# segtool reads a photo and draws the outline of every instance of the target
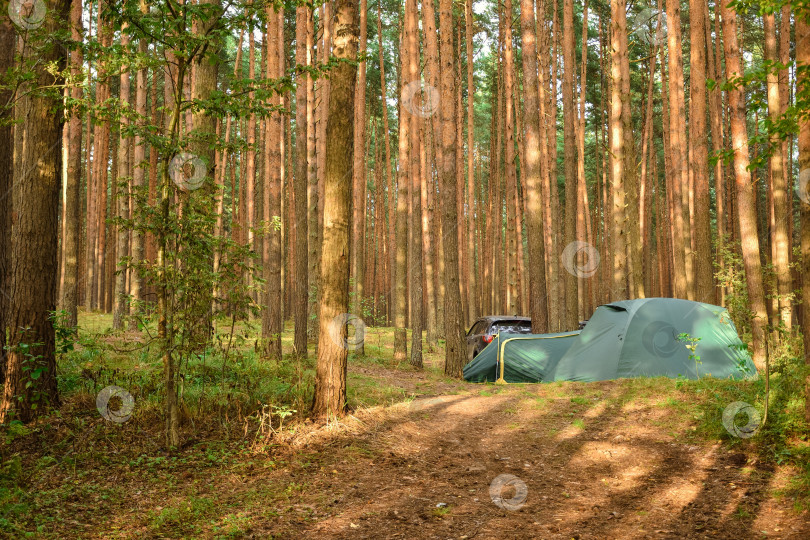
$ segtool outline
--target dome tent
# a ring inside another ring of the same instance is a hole
[[[577,339],[579,331],[566,333],[552,334],[511,334],[501,333],[469,363],[463,369],[464,379],[471,382],[495,382],[500,374],[500,360],[504,359],[504,380],[509,383],[528,382],[543,382],[548,366],[561,358]]]
[[[718,306],[685,300],[666,298],[650,298],[615,302],[598,307],[577,339],[566,352],[546,369],[545,381],[594,381],[647,376],[685,377],[691,379],[709,376],[717,378],[739,378],[756,377],[756,368],[741,341],[726,309]],[[698,339],[694,354],[686,346],[691,344],[690,339]]]

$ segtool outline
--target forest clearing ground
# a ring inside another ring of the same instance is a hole
[[[145,403],[130,422],[118,425],[101,422],[89,397],[67,397],[69,412],[85,419],[84,435],[72,435],[57,443],[53,432],[36,430],[13,444],[25,457],[28,497],[0,491],[0,537],[75,538],[627,538],[810,538],[810,518],[789,494],[796,469],[762,461],[754,442],[723,436],[724,430],[706,431],[707,404],[715,387],[740,383],[652,379],[498,386],[465,383],[443,377],[441,349],[427,356],[424,370],[394,365],[385,358],[390,331],[367,340],[366,357],[349,359],[350,415],[324,426],[298,420],[255,437],[254,426],[242,421],[225,437],[215,424],[194,418],[183,449],[171,454],[160,448],[160,420]],[[513,474],[527,485],[525,504],[515,511],[500,508],[490,498],[490,483],[501,474]]]

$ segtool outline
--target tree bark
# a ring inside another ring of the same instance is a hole
[[[669,94],[669,135],[671,154],[671,176],[667,176],[668,183],[672,186],[674,198],[673,219],[674,291],[675,297],[685,299],[694,297],[689,288],[689,276],[691,265],[691,246],[684,214],[684,191],[689,184],[685,135],[686,131],[685,119],[683,62],[681,45],[682,39],[680,18],[681,14],[679,0],[666,0],[667,21]]]
[[[346,408],[347,349],[343,341],[334,339],[335,320],[349,310],[349,246],[351,230],[351,184],[354,148],[353,143],[355,92],[357,67],[353,61],[357,59],[359,32],[357,24],[357,0],[334,0],[336,23],[333,55],[337,58],[349,61],[340,63],[331,76],[331,93],[326,134],[326,147],[324,183],[324,222],[320,284],[322,288],[319,317],[320,325],[318,355],[312,413],[317,418],[328,418],[342,415]],[[339,336],[345,336],[345,329],[340,327]]]
[[[293,350],[298,357],[303,358],[307,357],[307,348],[308,290],[309,286],[308,261],[307,178],[307,155],[308,151],[307,128],[307,90],[310,77],[305,73],[300,73],[297,80],[296,95],[296,167],[293,184],[295,211],[295,267],[293,272],[294,294],[293,302],[294,324],[295,328]],[[296,9],[296,65],[309,66],[309,52],[307,48],[307,27],[311,12],[310,8],[300,4]]]
[[[575,127],[577,114],[575,109],[574,88],[574,79],[576,70],[575,53],[575,30],[573,18],[573,0],[564,0],[563,7],[563,60],[564,64],[563,77],[563,99],[565,194],[564,241],[565,246],[576,241],[577,187],[577,144]],[[564,330],[572,330],[577,328],[578,320],[577,312],[578,290],[577,275],[569,270],[563,274],[565,290],[565,303]]]
[[[319,237],[317,211],[318,207],[316,130],[315,108],[316,98],[315,83],[313,77],[307,77],[307,103],[306,107],[307,143],[307,209],[308,223],[307,227],[308,239],[308,315],[312,315],[313,322],[317,314],[317,288],[318,270],[318,247]],[[307,20],[307,65],[312,67],[317,61],[313,48],[315,39],[314,26],[314,9],[309,9]],[[313,323],[310,327],[310,321],[308,318],[308,336],[315,336],[316,325]]]
[[[243,194],[245,209],[243,223],[243,230],[244,238],[249,249],[254,252],[256,248],[254,237],[255,215],[255,194],[256,172],[255,160],[256,156],[256,116],[252,112],[247,119],[247,127],[246,140],[247,144],[245,160],[245,189]],[[256,78],[256,48],[254,32],[248,31],[249,41],[248,78],[252,83]],[[250,100],[255,99],[255,93],[251,90],[248,95]],[[252,283],[251,272],[248,272],[247,283]],[[253,267],[253,260],[248,263]]]
[[[11,291],[5,322],[10,329],[3,394],[0,404],[0,425],[15,420],[27,423],[59,404],[56,374],[55,335],[51,314],[56,309],[58,245],[58,207],[62,162],[60,149],[64,117],[61,111],[61,95],[32,90],[63,84],[63,79],[48,72],[51,63],[61,72],[67,64],[67,49],[63,42],[55,40],[41,48],[25,47],[22,52],[23,62],[37,60],[33,80],[24,84],[15,108],[21,121],[20,171],[28,171],[15,176],[12,196],[14,213],[11,235]],[[55,35],[68,18],[70,7],[69,0],[51,0],[46,4],[50,13],[43,25],[44,35]]]
[[[506,219],[506,251],[505,255],[506,271],[505,307],[508,314],[513,315],[517,314],[517,258],[515,201],[517,186],[515,159],[515,144],[514,135],[515,129],[514,96],[514,65],[512,39],[512,16],[513,12],[511,0],[506,0],[504,4],[504,62],[503,66],[504,74],[504,92],[503,97],[505,104],[505,177]]]
[[[77,317],[79,273],[81,222],[81,176],[82,160],[81,156],[82,120],[77,110],[69,119],[67,144],[68,156],[64,206],[65,204],[64,241],[63,250],[64,256],[62,293],[60,299],[60,309],[66,312],[65,324],[70,327],[75,327],[78,323]],[[70,16],[71,39],[78,42],[82,40],[82,6],[80,0],[72,0]],[[83,61],[81,48],[74,48],[70,53],[70,63],[71,75],[77,79],[81,74]],[[82,96],[82,86],[77,84],[68,89],[73,100],[80,100]],[[0,298],[0,314],[4,311],[2,307],[2,298]],[[0,347],[4,336],[0,335]],[[0,44],[1,49],[6,50],[4,45]],[[6,252],[1,245],[0,252]],[[0,192],[5,192],[0,185]],[[4,167],[0,163],[0,171]]]
[[[118,187],[117,196],[112,203],[117,206],[117,217],[121,220],[127,219],[129,215],[130,181],[130,139],[125,133],[129,125],[131,90],[129,66],[123,64],[121,68],[119,97],[123,111],[119,127],[118,163],[117,177]],[[126,285],[127,263],[125,262],[129,251],[129,232],[126,227],[118,225],[113,228],[116,232],[116,269],[114,289],[113,329],[120,330],[124,329],[125,319],[129,312]],[[130,41],[125,24],[121,34],[121,48],[125,51],[129,50]]]
[[[611,301],[627,299],[627,271],[625,206],[626,202],[624,183],[626,162],[624,152],[625,137],[624,136],[622,88],[622,64],[628,62],[626,42],[627,31],[626,24],[626,0],[619,0],[611,4],[611,27],[612,31],[611,48],[611,74],[612,78],[611,93],[610,127],[611,133],[611,150],[610,155],[612,194],[612,203],[611,216],[613,228],[612,232],[613,248],[613,271],[611,291]]]
[[[477,307],[478,289],[477,275],[475,270],[476,266],[475,248],[476,248],[474,231],[475,223],[474,203],[475,199],[475,186],[474,161],[475,157],[474,144],[475,119],[474,115],[475,93],[474,70],[473,29],[473,12],[472,8],[473,0],[465,0],[465,30],[467,73],[467,219],[467,242],[468,260],[466,280],[468,293],[466,298],[469,314],[469,321],[474,321],[478,315]]]
[[[412,334],[410,358],[409,362],[413,367],[421,368],[423,364],[422,351],[422,338],[424,325],[423,314],[423,304],[422,267],[423,263],[422,242],[421,174],[420,151],[421,142],[420,137],[422,118],[416,115],[409,118],[410,149],[408,155],[410,162],[410,182],[409,191],[411,211],[411,219],[409,225],[411,244],[409,266],[411,273],[411,279],[409,287],[411,312],[412,315],[410,319]],[[406,32],[407,70],[405,80],[419,82],[421,88],[419,69],[419,39],[417,7],[415,1],[409,3],[410,11],[406,10],[406,28],[410,28],[410,32]],[[427,97],[422,95],[423,101]]]
[[[144,258],[145,245],[143,233],[133,228],[131,235],[132,271],[130,282],[130,292],[134,305],[130,306],[130,316],[129,328],[132,332],[138,328],[138,303],[144,299],[143,280],[138,269]],[[132,190],[135,197],[149,195],[142,192],[146,186],[146,172],[148,164],[146,160],[146,143],[142,135],[136,134],[134,138],[134,144],[132,160]],[[147,67],[140,67],[136,74],[135,103],[135,112],[139,126],[142,130],[146,126],[147,118]],[[148,42],[145,38],[139,40],[138,47],[139,53],[145,56],[148,50]],[[141,12],[145,13],[148,9],[145,0],[140,3]]]
[[[445,312],[444,311],[446,344],[445,355],[445,374],[454,377],[461,377],[463,367],[466,362],[466,348],[464,344],[464,333],[460,292],[457,236],[456,185],[457,181],[456,156],[455,109],[452,105],[455,92],[455,71],[453,67],[453,17],[451,0],[440,0],[439,27],[441,70],[441,102],[445,104],[440,109],[441,120],[442,150],[440,174],[443,206],[442,237],[444,242]]]
[[[788,185],[783,156],[783,144],[775,132],[769,139],[771,153],[769,158],[775,226],[773,232],[773,261],[776,275],[779,313],[779,319],[788,331],[792,325],[792,284],[790,262],[791,243],[789,234]],[[771,122],[777,122],[782,114],[782,110],[778,76],[776,69],[769,69],[767,75],[767,90],[768,114]],[[780,61],[776,31],[775,15],[771,13],[763,16],[765,44],[765,59],[775,63]]]
[[[6,364],[7,314],[11,299],[11,275],[12,263],[11,254],[12,208],[13,197],[12,193],[14,164],[14,146],[13,109],[11,105],[12,91],[3,89],[0,93],[0,384],[4,383],[4,376]],[[0,74],[5,74],[14,67],[16,33],[10,19],[5,17],[0,23]],[[73,308],[66,306],[68,310],[68,324],[75,327],[76,323],[75,273],[73,277]],[[77,206],[70,206],[76,212],[70,216],[78,218]],[[66,288],[71,277],[66,276]],[[75,191],[68,192],[68,196],[74,195]],[[5,79],[0,79],[1,83],[6,84]],[[78,180],[78,175],[70,179]],[[69,251],[66,260],[71,256]]]
[[[690,0],[690,115],[689,139],[691,147],[690,164],[695,186],[695,207],[700,210],[695,213],[695,237],[696,251],[694,259],[695,281],[695,299],[700,302],[715,303],[710,215],[710,200],[708,150],[706,67],[706,56],[708,48],[706,41],[706,17],[701,0]]]
[[[763,277],[760,259],[760,243],[758,238],[755,196],[749,167],[749,150],[745,111],[745,98],[742,89],[736,86],[728,89],[728,95],[731,129],[731,141],[734,152],[733,162],[737,197],[741,245],[749,300],[753,316],[752,322],[753,356],[757,369],[761,370],[766,368],[767,356],[765,329],[768,322],[763,283]],[[723,24],[723,36],[728,80],[744,76],[741,64],[741,55],[738,43],[736,12],[723,4],[721,13]]]
[[[388,230],[387,238],[388,272],[386,278],[386,300],[387,320],[390,325],[394,321],[394,290],[396,262],[395,242],[396,238],[395,225],[394,180],[391,167],[391,152],[387,97],[387,90],[385,74],[385,64],[382,31],[382,4],[378,2],[378,15],[377,26],[381,98],[381,105],[383,121],[383,134],[385,145],[385,170],[388,216]]]
[[[805,306],[810,302],[810,198],[805,196],[798,201],[801,219],[801,238],[800,242],[802,258],[802,296]],[[805,194],[809,193],[808,186],[810,182],[810,119],[805,115],[799,122],[799,131],[798,140],[800,181]],[[804,343],[805,365],[808,370],[805,380],[805,412],[804,417],[806,425],[810,425],[810,313],[804,306],[802,320],[802,331]],[[801,88],[807,89],[810,85],[810,75],[807,70],[810,66],[810,48],[805,46],[796,48],[796,65],[804,67],[796,84]],[[796,43],[804,43],[810,42],[810,24],[806,18],[797,13],[795,19]]]
[[[416,72],[410,69],[411,63],[417,61],[411,58],[411,34],[416,31],[409,16],[415,0],[406,0],[403,30],[401,62],[400,72],[402,77],[400,88],[400,110],[398,144],[398,165],[397,184],[395,261],[394,284],[394,360],[398,363],[405,360],[407,353],[407,339],[406,322],[408,306],[406,287],[408,276],[408,217],[410,170],[411,166],[410,153],[410,127],[412,116],[405,104],[407,99],[418,100],[416,95],[407,96],[408,84],[419,84],[417,80],[409,78]]]
[[[354,226],[352,248],[355,286],[354,291],[357,316],[365,317],[365,310],[364,299],[367,294],[364,287],[365,273],[366,176],[366,61],[361,61],[358,67],[358,75],[355,110],[354,162],[353,179],[354,202],[355,206],[353,228]],[[367,37],[367,0],[360,0],[359,21],[360,19],[359,56],[365,58]],[[364,344],[360,341],[355,350],[355,355],[364,355]]]
[[[717,159],[714,168],[715,202],[717,253],[719,253],[726,241],[726,216],[724,166],[722,159]],[[723,150],[722,104],[722,93],[720,87],[715,87],[709,94],[709,111],[711,130],[711,141],[713,154],[717,155]],[[717,36],[714,50],[712,50],[712,43],[708,18],[708,6],[704,5],[707,52],[708,66],[708,77],[715,81],[720,79],[721,63],[720,59],[719,16],[719,10],[715,10]],[[718,285],[716,295],[717,305],[725,305],[725,288]],[[716,257],[721,272],[725,265],[724,260],[720,257]]]
[[[263,259],[266,283],[266,298],[262,320],[262,337],[266,344],[266,352],[270,358],[280,360],[282,356],[281,340],[283,303],[281,265],[282,261],[282,242],[280,226],[282,222],[281,193],[283,158],[281,146],[283,140],[282,121],[280,113],[272,113],[266,121],[265,160],[265,171],[262,206],[264,225]],[[267,42],[266,53],[268,78],[277,79],[281,77],[283,69],[279,61],[278,48],[284,47],[283,24],[283,12],[267,7]],[[283,107],[283,94],[271,98],[279,107]]]
[[[539,106],[539,85],[537,73],[535,25],[535,18],[532,0],[521,0],[520,15],[522,35],[526,134],[524,139],[526,160],[525,182],[526,196],[526,219],[528,240],[529,258],[527,269],[529,285],[529,311],[532,321],[532,333],[542,333],[548,330],[548,311],[545,278],[544,243],[542,235],[543,211],[541,184],[541,148]]]

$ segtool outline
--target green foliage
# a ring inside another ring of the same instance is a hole
[[[785,492],[795,498],[798,509],[810,508],[810,446],[807,441],[810,434],[804,421],[804,382],[808,372],[802,354],[790,356],[789,350],[794,350],[795,344],[787,341],[782,351],[778,345],[770,353],[777,358],[783,358],[781,369],[773,372],[770,381],[770,395],[767,421],[752,439],[740,439],[730,434],[724,427],[721,420],[724,409],[733,402],[739,401],[751,404],[759,411],[765,410],[765,382],[763,378],[745,383],[738,383],[707,378],[692,382],[686,381],[683,385],[694,386],[696,393],[705,393],[709,400],[701,405],[703,412],[698,430],[709,439],[721,439],[733,446],[741,445],[761,455],[764,459],[779,464],[793,464],[799,472]]]
[[[695,353],[699,342],[702,338],[698,337],[696,338],[691,336],[687,333],[682,333],[677,336],[677,340],[681,342],[685,342],[687,348],[690,352],[689,358],[695,362],[695,365],[697,378],[700,378],[699,371],[699,365],[701,365],[700,356]]]
[[[717,258],[714,263],[715,269],[715,278],[720,286],[726,289],[725,305],[743,342],[750,342],[752,315],[748,298],[747,285],[745,278],[745,273],[739,241],[731,242],[726,237],[717,242]]]

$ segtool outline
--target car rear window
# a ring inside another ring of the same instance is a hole
[[[491,333],[507,333],[526,334],[531,333],[531,321],[501,321],[493,324],[491,329]]]
[[[474,335],[483,334],[486,330],[488,324],[486,320],[478,321],[473,325],[467,335]]]

